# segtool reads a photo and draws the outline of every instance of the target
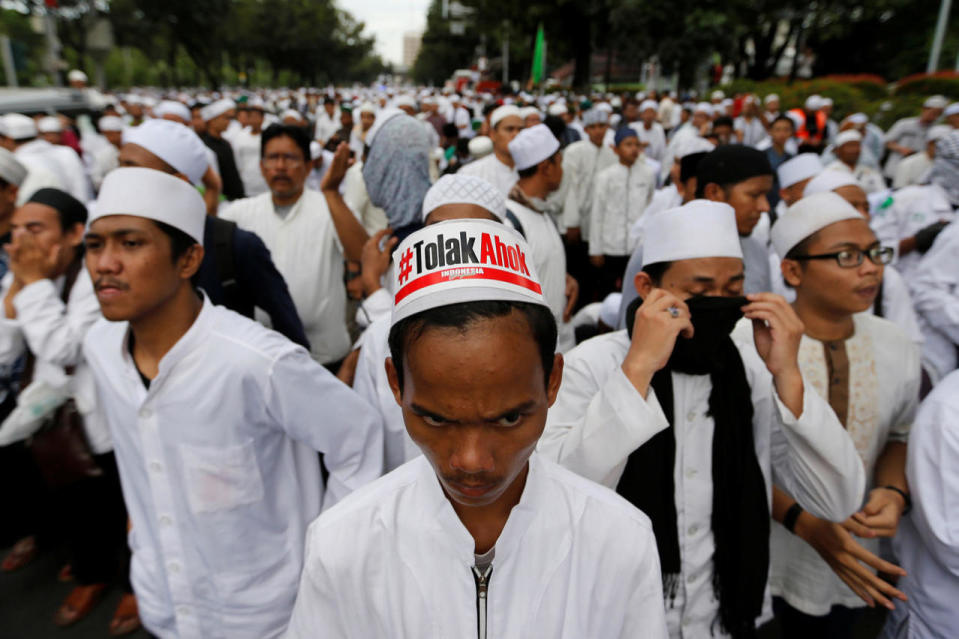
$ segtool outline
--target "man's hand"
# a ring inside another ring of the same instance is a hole
[[[605,260],[604,255],[590,255],[589,259],[592,265],[596,268],[601,268],[605,265]]]
[[[752,321],[755,345],[758,353],[773,376],[777,391],[784,404],[797,416],[801,416],[803,401],[803,385],[798,363],[798,349],[804,330],[804,325],[795,312],[782,296],[771,293],[754,293],[746,296],[750,303],[743,307],[744,316]]]
[[[350,150],[349,145],[345,142],[341,142],[337,147],[332,160],[330,168],[326,173],[321,183],[321,191],[337,191],[344,178],[349,167],[354,163],[350,156]]]
[[[381,278],[388,270],[393,250],[399,241],[396,237],[391,237],[386,241],[382,250],[380,248],[381,241],[388,235],[392,233],[392,229],[386,228],[377,232],[364,244],[361,255],[361,273],[364,295],[368,296],[381,287]]]
[[[685,302],[674,295],[662,289],[653,289],[636,311],[630,346],[622,366],[623,371],[643,397],[647,397],[648,387],[653,375],[665,366],[673,350],[678,336],[693,337],[693,328],[689,310]]]
[[[850,520],[862,526],[857,530],[849,529],[860,536],[881,537],[894,537],[899,521],[906,506],[905,500],[896,492],[887,488],[878,487],[870,491],[868,501],[862,510],[852,516]],[[870,534],[860,534],[862,529],[868,530]]]
[[[581,240],[581,229],[578,227],[568,227],[565,236],[568,244],[578,244]]]
[[[882,559],[865,549],[855,540],[847,529],[847,524],[855,526],[856,522],[849,520],[841,525],[819,519],[803,511],[797,520],[795,527],[796,534],[814,548],[838,576],[870,607],[875,607],[877,602],[888,609],[895,609],[891,599],[896,598],[906,602],[906,595],[877,576],[870,568],[892,575],[905,576],[906,572],[901,568]]]
[[[351,351],[344,359],[339,369],[336,374],[336,378],[352,388],[354,380],[360,353],[360,349],[358,348]]]
[[[21,234],[15,242],[4,246],[9,256],[9,265],[15,279],[20,281],[23,287],[43,279],[53,279],[56,275],[63,247],[59,244],[55,244],[47,249],[42,248],[29,234]]]
[[[567,273],[566,275],[565,288],[565,294],[567,302],[563,314],[563,322],[569,322],[572,316],[573,310],[578,299],[579,284],[578,284],[577,280]]]

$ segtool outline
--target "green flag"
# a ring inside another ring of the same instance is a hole
[[[540,24],[537,31],[531,71],[531,79],[533,83],[538,85],[542,82],[544,77],[545,57],[545,47],[543,26]]]

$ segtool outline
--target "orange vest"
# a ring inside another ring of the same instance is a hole
[[[806,126],[806,113],[804,109],[800,108],[794,108],[788,112],[797,116],[796,120],[802,123],[796,130],[796,137],[804,141],[815,143],[821,143],[826,133],[827,121],[826,114],[820,110],[815,112],[817,130],[816,134],[811,136]]]

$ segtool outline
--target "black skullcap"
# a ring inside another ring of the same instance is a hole
[[[84,204],[68,193],[54,188],[42,188],[37,191],[29,198],[28,203],[38,203],[51,207],[58,211],[61,225],[65,230],[78,223],[85,224],[87,220],[87,210]]]
[[[684,183],[690,179],[697,176],[700,161],[710,153],[707,151],[688,154],[680,159],[680,182]]]
[[[703,189],[708,183],[714,183],[724,187],[734,185],[758,176],[773,175],[773,171],[766,154],[754,148],[736,144],[719,146],[700,160],[697,172],[697,190]]]

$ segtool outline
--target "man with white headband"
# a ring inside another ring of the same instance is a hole
[[[491,113],[489,122],[490,128],[489,136],[493,143],[493,153],[487,156],[463,166],[458,173],[479,177],[494,185],[506,196],[519,177],[509,150],[509,144],[523,128],[523,121],[521,117],[519,108],[513,105],[505,105],[498,108]]]
[[[820,157],[814,153],[803,153],[784,162],[777,168],[777,176],[780,188],[780,197],[783,204],[778,211],[779,215],[783,214],[788,207],[799,201],[803,196],[805,186],[824,169]]]
[[[577,473],[614,489],[650,516],[657,537],[670,637],[751,636],[760,618],[766,589],[772,483],[788,487],[805,508],[828,520],[843,521],[859,507],[865,477],[853,443],[825,401],[807,388],[796,359],[803,325],[784,299],[768,292],[743,296],[744,266],[733,208],[723,203],[694,200],[680,208],[657,213],[647,221],[642,270],[633,278],[639,297],[629,306],[627,329],[589,339],[567,354],[562,386],[538,449]],[[738,320],[745,316],[746,336],[729,336]]]
[[[487,220],[454,220],[431,225],[407,237],[398,247],[387,375],[410,437],[425,453],[325,512],[310,528],[301,585],[287,638],[314,637],[318,629],[337,637],[486,637],[537,636],[556,638],[666,636],[654,540],[647,518],[608,490],[573,475],[533,452],[562,379],[562,356],[555,353],[557,326],[545,301],[528,246],[517,232]]]
[[[153,169],[119,168],[106,177],[88,226],[86,262],[104,317],[88,333],[83,350],[96,378],[100,401],[110,427],[131,522],[132,580],[144,626],[155,635],[169,637],[278,637],[287,626],[302,565],[302,546],[308,521],[355,489],[378,476],[382,467],[382,433],[378,418],[366,403],[313,360],[304,348],[244,317],[214,305],[191,284],[203,257],[204,205],[198,193],[187,182]],[[330,478],[323,482],[317,451],[322,452]]]
[[[869,569],[902,576],[904,572],[879,557],[879,537],[894,537],[899,521],[909,508],[909,491],[905,475],[906,443],[918,403],[920,382],[919,347],[896,325],[869,313],[880,290],[884,266],[894,257],[892,247],[882,247],[862,214],[834,192],[821,192],[806,196],[780,217],[770,234],[777,253],[784,256],[781,267],[785,280],[796,292],[795,310],[805,327],[797,356],[808,393],[815,393],[828,402],[854,443],[864,466],[868,490],[862,509],[840,524],[808,513],[777,481],[773,492],[770,586],[784,638],[850,637],[866,605],[893,608],[892,599],[905,596]],[[751,329],[740,324],[733,335],[745,339]]]

